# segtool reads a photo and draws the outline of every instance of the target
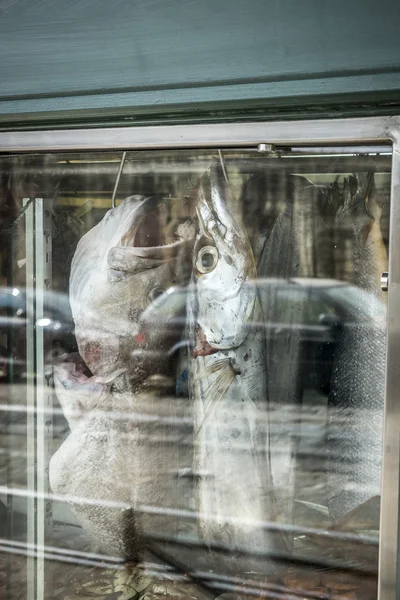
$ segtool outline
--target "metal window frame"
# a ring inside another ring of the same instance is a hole
[[[381,510],[378,600],[396,600],[398,587],[397,581],[399,540],[400,427],[400,402],[396,402],[400,386],[400,371],[395,364],[400,353],[400,255],[400,158],[400,116],[388,117],[251,123],[186,125],[43,131],[0,132],[0,152],[13,153],[67,151],[137,150],[189,148],[257,147],[261,142],[281,146],[334,145],[391,143],[393,149],[391,195],[389,265],[390,280],[388,293],[386,385],[385,392]]]

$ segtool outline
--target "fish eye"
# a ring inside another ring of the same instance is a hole
[[[149,291],[148,298],[149,302],[153,302],[154,301],[163,294],[165,290],[164,289],[159,287],[156,287]]]
[[[213,246],[205,246],[200,249],[197,257],[196,264],[196,268],[199,273],[204,274],[208,273],[215,269],[218,262],[219,257],[217,249]]]

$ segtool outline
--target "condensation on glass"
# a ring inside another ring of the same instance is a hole
[[[386,293],[380,289],[381,272],[387,271],[391,166],[391,148],[355,149],[278,149],[266,154],[247,149],[61,153],[1,156],[0,165],[1,255],[0,321],[1,431],[1,597],[38,599],[109,598],[129,599],[238,597],[375,599],[377,582],[386,326]]]

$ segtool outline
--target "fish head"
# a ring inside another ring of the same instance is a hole
[[[193,283],[196,308],[195,313],[195,324],[197,331],[197,343],[193,355],[205,355],[218,350],[224,350],[238,347],[246,338],[248,331],[248,323],[253,313],[256,296],[254,281],[256,277],[256,266],[251,247],[239,210],[235,210],[229,185],[225,179],[225,175],[221,163],[213,161],[210,171],[203,176],[199,183],[196,208],[199,225],[199,230],[195,241],[193,263]]]
[[[159,199],[134,196],[125,200],[115,209],[108,212],[103,221],[82,238],[76,252],[71,269],[70,292],[71,306],[76,326],[75,330],[80,353],[94,374],[104,374],[123,367],[131,371],[133,378],[147,376],[151,370],[160,368],[163,373],[167,354],[164,350],[175,343],[176,332],[171,340],[171,330],[161,325],[142,326],[141,315],[153,300],[176,282],[178,267],[190,256],[193,239],[180,237],[175,239],[166,238],[167,208]],[[149,359],[152,349],[160,350],[160,365]]]

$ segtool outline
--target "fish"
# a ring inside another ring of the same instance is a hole
[[[132,196],[107,213],[103,220],[79,241],[72,264],[70,283],[70,299],[79,353],[60,357],[54,364],[53,373],[56,394],[70,428],[70,433],[50,459],[49,478],[53,493],[65,499],[78,521],[100,550],[119,558],[136,560],[144,548],[144,535],[152,526],[154,531],[176,532],[177,518],[164,515],[146,515],[139,512],[140,505],[180,507],[182,490],[176,485],[174,474],[191,462],[184,452],[180,457],[178,441],[184,437],[185,419],[180,419],[184,403],[169,395],[168,387],[174,387],[174,364],[169,351],[180,337],[184,327],[176,324],[176,307],[158,324],[141,319],[146,308],[175,281],[175,266],[191,253],[190,234],[171,241],[164,235],[166,220],[165,205],[157,199]],[[172,329],[167,323],[175,320]]]
[[[79,242],[71,264],[69,294],[79,354],[93,374],[106,377],[123,368],[138,385],[151,373],[167,373],[170,367],[168,359],[168,349],[177,342],[182,332],[168,330],[168,324],[162,323],[139,326],[140,316],[155,298],[175,283],[185,284],[184,280],[176,282],[179,265],[190,251],[191,240],[178,237],[172,240],[166,239],[167,221],[167,206],[160,199],[135,195],[127,198],[116,208],[109,210],[101,221],[84,235]]]
[[[381,473],[385,375],[386,323],[386,298],[380,287],[381,272],[387,271],[388,259],[381,226],[382,205],[372,174],[360,173],[345,179],[335,221],[336,234],[349,239],[351,246],[351,268],[350,279],[359,289],[358,306],[342,324],[337,342],[332,373],[331,390],[328,400],[327,465],[328,504],[331,518],[336,520],[381,493]]]
[[[255,261],[243,222],[234,205],[229,186],[225,180],[222,165],[214,158],[209,171],[201,177],[197,192],[197,213],[199,225],[193,252],[193,275],[187,303],[188,338],[193,343],[188,362],[190,396],[193,408],[194,428],[194,471],[197,476],[196,491],[199,533],[206,546],[217,544],[229,549],[227,561],[213,556],[213,563],[236,573],[254,567],[254,559],[245,553],[266,553],[286,549],[283,535],[275,530],[277,513],[269,456],[265,342],[263,337],[262,314],[257,288]]]
[[[252,194],[252,202],[267,206],[273,218],[265,232],[262,243],[258,242],[259,251],[257,268],[259,281],[259,296],[267,334],[265,338],[266,369],[269,411],[269,436],[271,468],[280,521],[288,525],[294,524],[297,466],[297,458],[299,449],[303,394],[300,354],[302,350],[301,335],[298,324],[303,322],[306,303],[298,300],[298,295],[290,293],[291,278],[302,276],[316,276],[314,240],[304,249],[305,240],[310,240],[309,229],[319,216],[317,210],[318,190],[304,177],[281,173],[269,172],[258,184],[260,176],[256,177],[252,185],[247,185]],[[294,540],[287,536],[288,544],[292,546]],[[324,223],[318,220],[318,227],[324,228]]]

